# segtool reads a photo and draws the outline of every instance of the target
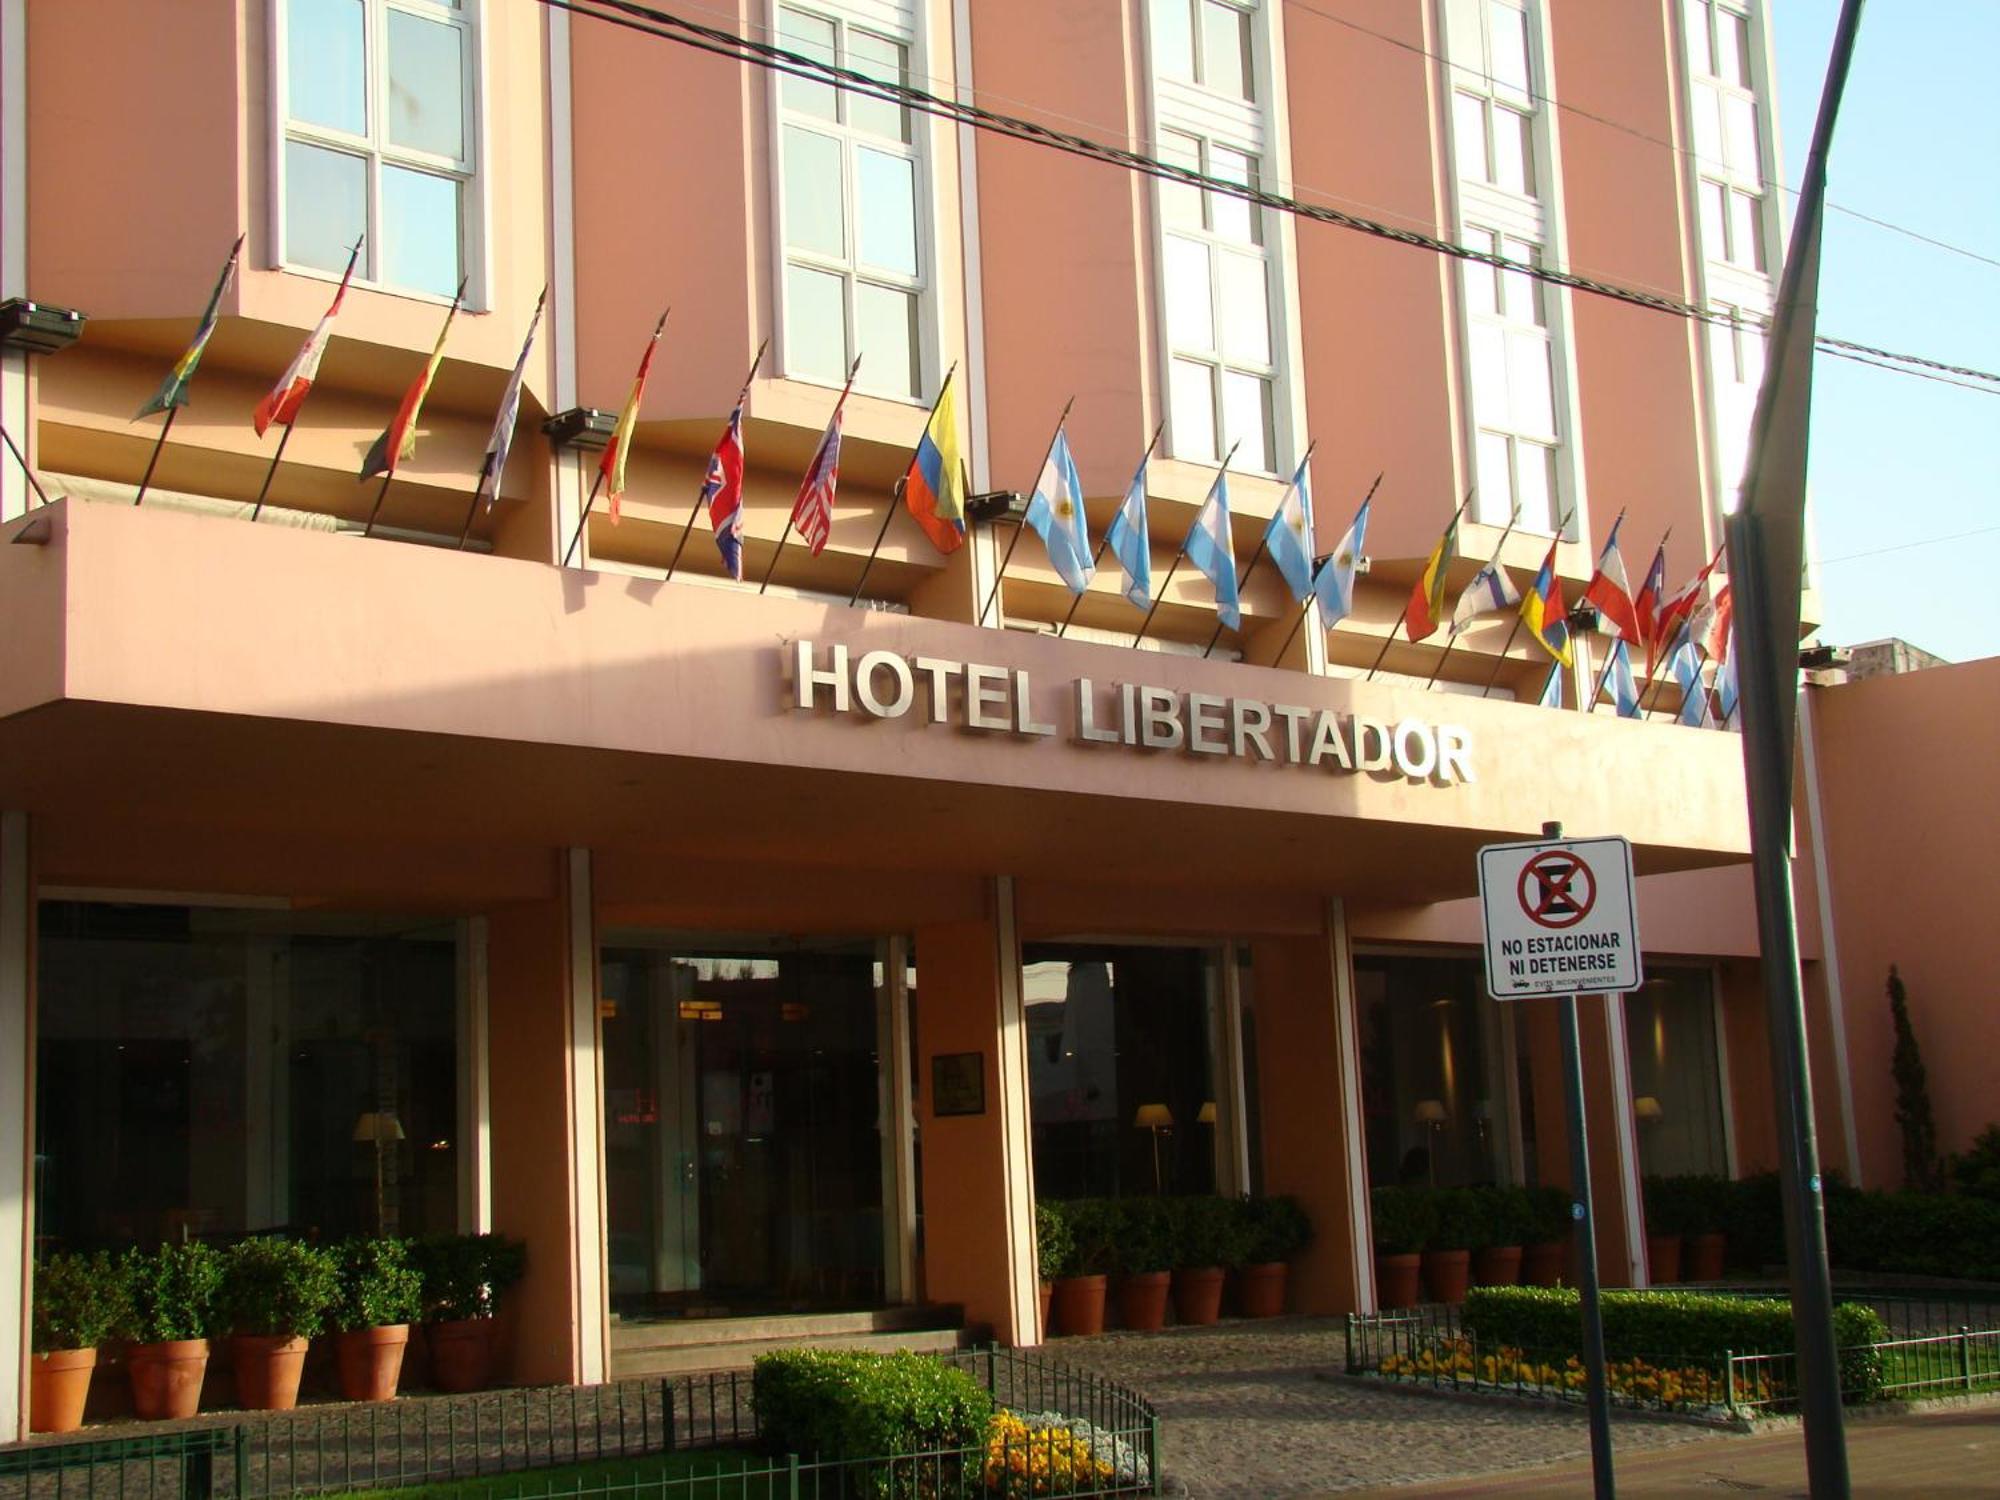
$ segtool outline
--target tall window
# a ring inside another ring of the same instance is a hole
[[[866,352],[857,387],[912,400],[921,395],[927,273],[924,248],[925,173],[912,115],[906,107],[786,74],[780,83],[786,370],[791,375],[840,385],[854,356]],[[910,72],[911,39],[892,30],[888,7],[865,6],[867,19],[830,9],[824,13],[783,5],[778,12],[781,45],[825,62],[889,82],[906,83]]]
[[[470,0],[286,0],[284,20],[283,252],[286,263],[339,273],[356,239],[366,235],[358,274],[387,287],[450,296],[471,263],[469,224],[474,223],[477,48]]]
[[[1482,522],[1504,525],[1517,504],[1522,524],[1534,530],[1551,531],[1557,517],[1556,448],[1557,442],[1551,338],[1547,313],[1547,287],[1528,276],[1470,260],[1463,263],[1475,421],[1475,478],[1479,499],[1476,513]],[[1511,261],[1538,266],[1541,254],[1535,245],[1495,231],[1468,228],[1462,236],[1466,245],[1498,254]]]
[[[1184,80],[1229,97],[1249,101],[1256,99],[1251,34],[1252,6],[1227,0],[1152,0],[1154,68],[1160,77]]]

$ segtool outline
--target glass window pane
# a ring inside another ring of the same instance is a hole
[[[357,135],[367,131],[364,59],[364,21],[362,0],[292,0],[286,12],[286,40],[289,118]]]
[[[1530,116],[1496,105],[1492,111],[1494,170],[1491,181],[1497,186],[1525,195],[1532,195],[1535,191]]]
[[[785,361],[788,374],[839,384],[844,379],[847,365],[843,277],[795,265],[786,266],[786,334]]]
[[[1245,200],[1211,192],[1209,196],[1212,228],[1218,236],[1239,243],[1262,244],[1262,210]],[[1255,158],[1228,148],[1211,145],[1209,153],[1209,175],[1222,181],[1254,187],[1258,178]]]
[[[1197,461],[1213,461],[1219,456],[1215,440],[1214,369],[1194,361],[1174,359],[1170,367],[1170,389],[1173,454],[1178,458]]]
[[[1545,326],[1543,285],[1525,273],[1509,271],[1502,274],[1505,315],[1509,320]],[[1539,266],[1539,248],[1528,242],[1508,237],[1501,241],[1502,253],[1508,260],[1524,265]]]
[[[1756,107],[1751,101],[1735,96],[1726,96],[1721,100],[1726,162],[1732,171],[1754,179],[1759,176],[1756,131]]]
[[[1497,277],[1501,274],[1491,265],[1483,261],[1465,260],[1460,262],[1468,311],[1475,314],[1497,314],[1499,310]],[[1469,227],[1461,236],[1461,242],[1466,248],[1491,253],[1495,250],[1496,238],[1492,232]]]
[[[337,273],[345,268],[351,247],[366,229],[366,164],[363,158],[289,140],[285,149],[285,261]]]
[[[388,12],[388,130],[391,144],[460,161],[465,160],[462,48],[464,37],[458,27],[393,9]]]
[[[1554,449],[1537,443],[1518,440],[1515,445],[1517,497],[1520,508],[1520,527],[1546,534],[1552,532],[1555,518],[1552,501],[1555,492],[1554,475]]]
[[[1191,0],[1151,0],[1151,38],[1154,70],[1158,76],[1192,80],[1195,76],[1192,28]]]
[[[1487,107],[1484,101],[1475,96],[1456,91],[1453,95],[1454,143],[1458,175],[1464,179],[1484,182],[1492,180],[1488,165],[1485,120]]]
[[[908,84],[907,48],[898,43],[857,29],[849,33],[848,67],[869,77],[896,84]],[[849,123],[857,130],[906,142],[910,139],[909,110],[902,105],[851,93],[848,97]]]
[[[1529,68],[1525,13],[1500,0],[1489,6],[1490,27],[1491,73],[1496,83],[1525,92],[1529,89]]]
[[[1510,426],[1517,432],[1553,438],[1555,431],[1552,383],[1551,347],[1547,335],[1537,332],[1512,332],[1506,336],[1508,372],[1507,377],[1511,414]]]
[[[1727,190],[1721,183],[1703,179],[1700,184],[1698,198],[1701,221],[1701,237],[1707,259],[1718,260],[1727,258],[1726,202]]]
[[[861,263],[915,277],[918,271],[914,168],[912,160],[861,147],[857,153],[857,241]]]
[[[1204,245],[1175,235],[1165,239],[1165,258],[1168,336],[1173,348],[1211,353],[1215,348],[1209,249]]]
[[[1470,364],[1473,412],[1482,425],[1511,426],[1507,384],[1507,363],[1503,330],[1496,325],[1476,322],[1470,325]]]
[[[1202,62],[1201,82],[1208,88],[1233,97],[1248,100],[1254,97],[1249,14],[1221,0],[1201,0]]]
[[[1714,70],[1709,48],[1709,12],[1705,0],[1683,0],[1683,12],[1690,71],[1698,75],[1713,76]]]
[[[1717,17],[1715,75],[1730,83],[1746,88],[1750,86],[1748,28],[1747,18],[1723,10]]]
[[[1475,461],[1475,480],[1477,487],[1474,515],[1484,525],[1505,525],[1511,511],[1513,493],[1510,466],[1510,446],[1506,436],[1483,429],[1476,434]]]
[[[1202,212],[1202,189],[1160,178],[1158,186],[1162,217],[1166,226],[1199,229],[1204,227]],[[1198,172],[1201,168],[1199,142],[1194,137],[1175,132],[1162,131],[1160,137],[1160,153],[1163,161]]]
[[[379,261],[381,279],[389,284],[449,296],[457,289],[461,275],[460,232],[460,185],[455,180],[384,164],[381,169],[382,231]]]
[[[918,394],[917,347],[917,297],[909,292],[857,282],[855,310],[857,351],[866,356],[860,378],[871,389],[911,398]]]
[[[785,244],[843,260],[847,254],[844,228],[842,148],[837,139],[788,124],[784,129],[784,162]]]
[[[1714,169],[1724,165],[1720,112],[1721,98],[1712,86],[1698,86],[1694,89],[1693,108],[1695,151],[1698,159]]]
[[[1237,445],[1234,467],[1264,474],[1274,469],[1273,456],[1271,382],[1265,378],[1224,370],[1222,378],[1226,449],[1228,445]]]
[[[1766,270],[1763,240],[1759,218],[1760,199],[1751,195],[1733,192],[1729,194],[1731,215],[1731,259],[1737,264],[1761,271]]]
[[[1272,361],[1266,262],[1261,254],[1250,255],[1220,251],[1219,262],[1222,311],[1222,353],[1232,361],[1268,366]]]
[[[827,64],[835,63],[835,28],[832,22],[782,6],[779,12],[779,44],[787,49]],[[829,85],[781,73],[781,103],[786,110],[834,121],[838,116],[836,91]]]

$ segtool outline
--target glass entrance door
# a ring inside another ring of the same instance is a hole
[[[621,1317],[706,1317],[881,1305],[884,1300],[884,1200],[879,1106],[875,952],[872,943],[802,946],[746,939],[695,943],[625,934],[602,953],[608,1233],[613,1311]]]

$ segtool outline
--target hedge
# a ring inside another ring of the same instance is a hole
[[[1796,1347],[1790,1304],[1782,1300],[1741,1298],[1694,1293],[1611,1290],[1601,1296],[1607,1358],[1642,1357],[1655,1362],[1717,1362],[1726,1353],[1787,1353]],[[1571,1288],[1477,1287],[1469,1291],[1461,1313],[1461,1324],[1482,1343],[1568,1355],[1581,1352],[1580,1293]],[[1868,1346],[1888,1339],[1888,1329],[1869,1306],[1844,1302],[1835,1307],[1834,1330],[1841,1355],[1843,1392],[1851,1399],[1870,1400],[1881,1394],[1883,1357]]]
[[[858,1351],[795,1349],[761,1355],[754,1363],[753,1393],[762,1439],[769,1452],[825,1459],[858,1459],[948,1449],[981,1449],[993,1409],[991,1397],[970,1374],[914,1352],[881,1354]],[[877,1492],[887,1494],[887,1471]]]
[[[1828,1173],[1824,1199],[1830,1262],[1836,1272],[1945,1277],[2000,1281],[2000,1204],[1969,1195],[1946,1195],[1854,1189]],[[1786,1257],[1779,1178],[1768,1172],[1723,1185],[1713,1215],[1729,1237],[1729,1264],[1754,1269],[1783,1263]]]

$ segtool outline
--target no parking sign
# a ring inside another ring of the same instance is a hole
[[[1479,850],[1479,873],[1485,937],[1485,964],[1488,990],[1498,1000],[1553,994],[1617,993],[1636,989],[1642,980],[1630,846],[1621,836],[1578,840],[1549,840],[1489,846]]]

